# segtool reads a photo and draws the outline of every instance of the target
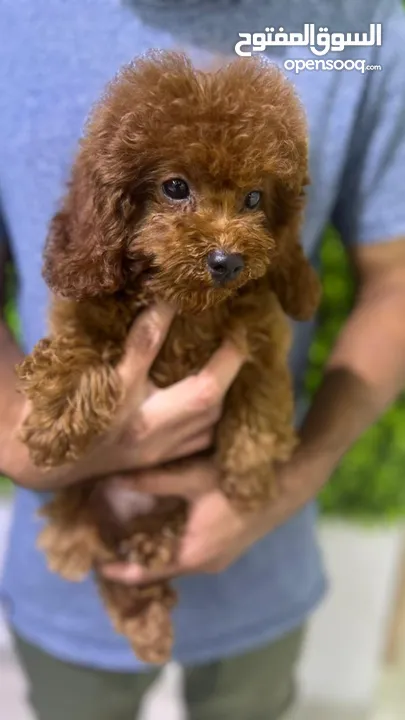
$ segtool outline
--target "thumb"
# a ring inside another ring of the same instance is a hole
[[[164,342],[176,311],[167,305],[160,303],[144,310],[134,322],[127,337],[124,356],[118,367],[118,372],[125,386],[129,387],[139,375],[146,377]]]

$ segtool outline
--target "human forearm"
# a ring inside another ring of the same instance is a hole
[[[373,424],[396,397],[405,384],[405,296],[404,283],[372,284],[363,288],[353,311],[346,323],[330,356],[324,378],[301,430],[301,442],[291,461],[280,472],[281,493],[278,500],[271,509],[271,526],[282,522],[315,496],[327,481],[342,457],[368,427]]]
[[[405,291],[403,283],[393,283],[388,286],[373,283],[361,290],[356,306],[342,331],[328,362],[324,379],[302,429],[302,442],[299,454],[303,457],[310,456],[310,461],[325,466],[325,473],[331,472],[343,455],[368,427],[375,422],[384,411],[394,400],[405,384]]]

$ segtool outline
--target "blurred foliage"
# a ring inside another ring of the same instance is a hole
[[[389,522],[405,516],[405,434],[401,426],[405,423],[405,396],[402,396],[396,403],[356,444],[346,456],[320,496],[321,509],[324,514],[374,522],[382,519]],[[347,257],[338,235],[330,229],[326,234],[322,249],[322,275],[324,294],[320,312],[319,329],[311,348],[309,369],[307,375],[307,389],[312,396],[321,381],[325,361],[353,302],[354,286]]]
[[[380,421],[371,428],[346,456],[320,497],[320,505],[323,514],[370,521],[390,521],[405,516],[405,435],[401,425],[405,422],[405,397],[402,397],[386,414]],[[346,254],[338,236],[333,230],[328,230],[322,248],[322,276],[324,291],[319,328],[311,348],[309,367],[307,375],[307,391],[313,395],[321,380],[325,361],[353,302],[354,286]],[[11,328],[18,336],[18,318],[14,302],[15,292],[15,279],[10,270],[8,274],[8,301],[6,309],[6,316]],[[8,483],[0,478],[0,488],[6,488]]]
[[[6,290],[5,295],[6,299],[5,312],[5,318],[15,337],[18,338],[19,334],[19,320],[15,300],[17,292],[17,279],[12,265],[10,262],[6,268],[6,275],[5,279],[6,283]]]
[[[6,284],[6,290],[5,294],[6,300],[6,304],[4,310],[7,323],[12,330],[15,337],[18,339],[19,333],[19,321],[16,306],[15,299],[17,288],[17,280],[11,264],[8,264],[6,268],[6,274],[5,278]],[[5,478],[0,475],[0,494],[11,491],[11,483]]]

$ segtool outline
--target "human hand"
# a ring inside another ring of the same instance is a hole
[[[20,474],[14,477],[17,483],[37,489],[51,489],[92,477],[117,473],[153,466],[181,457],[189,456],[207,448],[212,444],[214,427],[221,414],[223,399],[244,361],[243,357],[230,342],[225,342],[213,356],[202,371],[165,389],[157,389],[149,379],[150,369],[165,339],[174,315],[174,311],[164,305],[159,305],[145,311],[135,322],[129,334],[124,357],[118,368],[125,391],[125,400],[109,432],[97,440],[87,454],[74,464],[42,472],[30,465],[26,457]]]
[[[117,504],[120,491],[125,495],[127,506],[131,503],[131,489],[138,503],[139,491],[157,496],[183,496],[190,502],[189,518],[179,548],[176,564],[157,572],[153,572],[135,564],[127,563],[116,563],[103,566],[102,571],[105,577],[126,584],[148,584],[154,581],[192,573],[216,573],[224,570],[281,521],[270,505],[257,512],[249,514],[240,514],[231,504],[218,488],[218,472],[212,459],[191,459],[174,473],[167,469],[154,469],[137,473],[133,478],[122,478],[119,485],[116,478],[114,491]]]

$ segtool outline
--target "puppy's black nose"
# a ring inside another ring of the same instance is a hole
[[[221,250],[215,250],[208,255],[207,262],[210,273],[214,281],[221,284],[228,282],[236,278],[244,268],[244,261],[242,255],[238,253],[227,253]]]

